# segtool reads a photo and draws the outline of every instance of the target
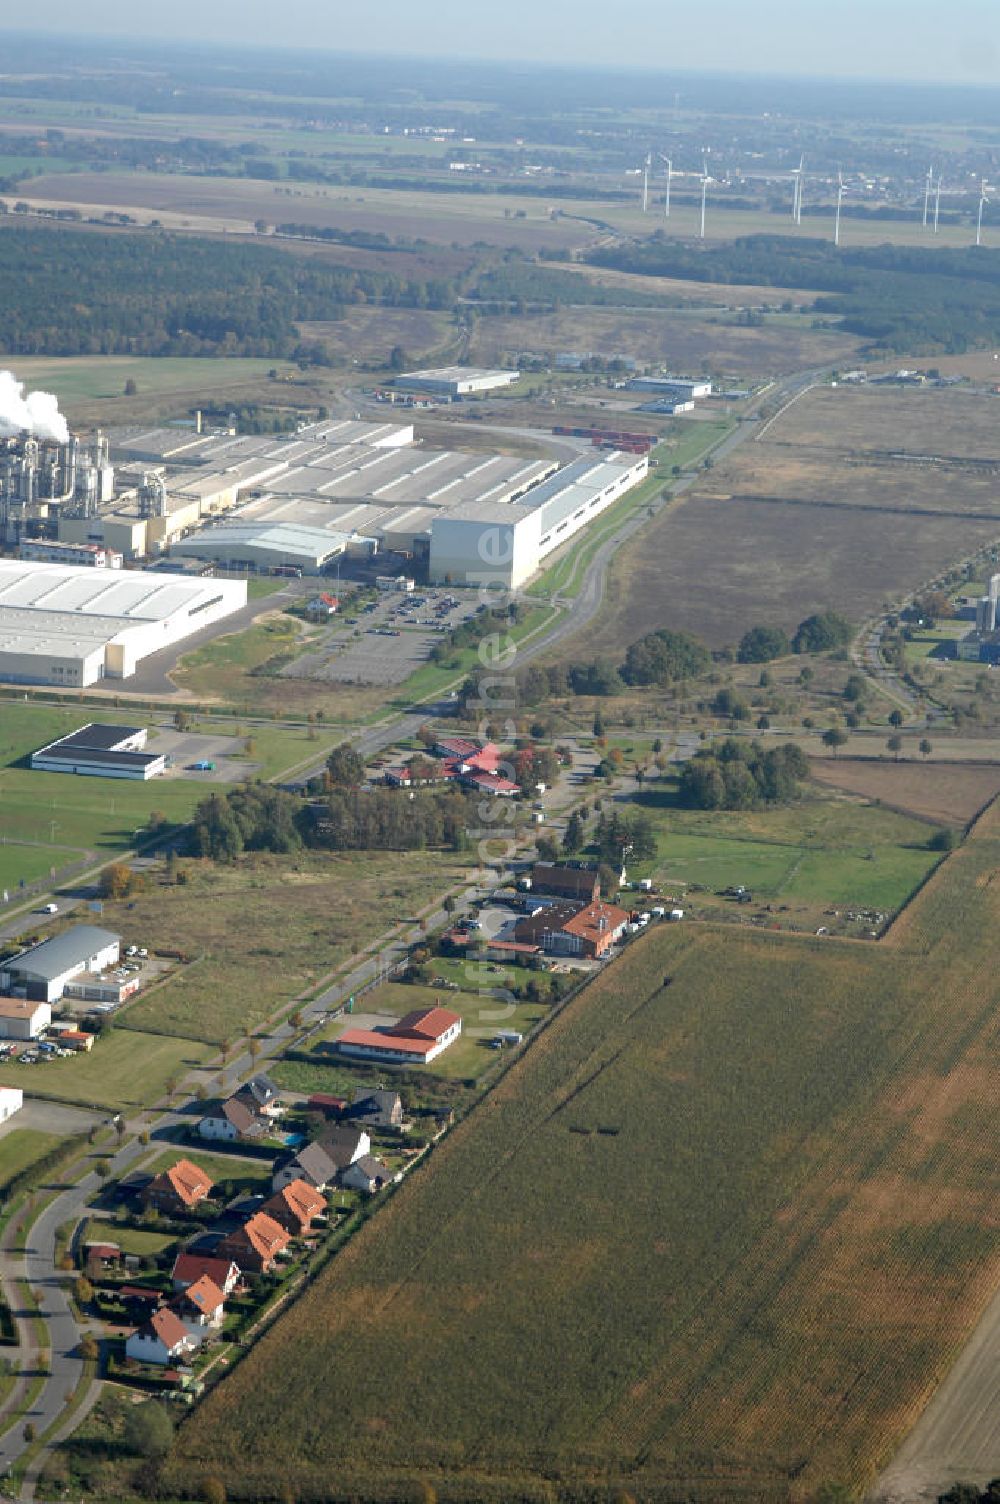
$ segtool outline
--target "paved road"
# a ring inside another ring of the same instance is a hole
[[[998,1292],[956,1362],[900,1450],[869,1496],[883,1504],[930,1504],[958,1480],[983,1485],[1000,1475],[1000,1296]]]

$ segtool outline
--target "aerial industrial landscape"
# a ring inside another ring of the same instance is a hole
[[[1000,1496],[1000,1039],[995,956],[1000,882],[1000,127],[993,45],[963,0],[948,18],[916,0],[902,41],[884,0],[786,26],[777,0],[752,17],[728,0],[710,24],[628,0],[618,16],[511,0],[501,49],[485,15],[389,10],[310,15],[310,50],[257,4],[134,18],[42,0],[35,27],[0,37],[0,1494],[18,1499],[323,1504],[983,1504]]]

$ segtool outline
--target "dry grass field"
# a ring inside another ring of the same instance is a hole
[[[349,364],[354,358],[368,364],[387,363],[391,349],[398,345],[405,350],[411,362],[421,364],[445,350],[457,337],[449,313],[435,311],[386,307],[350,306],[342,320],[322,322],[303,322],[298,326],[304,341],[324,343],[332,356]]]
[[[104,905],[106,922],[154,951],[179,951],[192,960],[120,1016],[120,1027],[212,1043],[235,1039],[305,990],[394,923],[412,915],[422,904],[430,883],[443,887],[459,873],[461,858],[437,852],[406,852],[247,858],[231,868],[194,864],[186,886],[157,886],[129,900],[129,907]]]
[[[968,823],[1000,790],[1000,768],[996,764],[914,763],[840,757],[835,759],[817,758],[811,762],[812,776],[822,783],[927,818],[949,822]]]
[[[469,356],[477,361],[493,362],[501,351],[595,351],[609,356],[626,355],[642,363],[664,362],[677,371],[710,372],[737,379],[770,377],[791,370],[825,364],[840,365],[855,359],[859,343],[854,339],[776,320],[761,327],[744,327],[695,310],[646,308],[637,311],[578,306],[564,308],[553,314],[525,317],[492,317],[479,320]]]
[[[1000,1130],[995,1108],[994,938],[1000,918],[1000,815],[990,809],[964,847],[946,861],[879,947],[692,926],[652,931],[570,1005],[484,1100],[184,1425],[158,1489],[195,1493],[207,1476],[225,1477],[230,1498],[398,1499],[595,1501],[627,1495],[646,1504],[793,1504],[864,1487],[915,1419],[1000,1278],[1000,1227],[994,1197]],[[330,1386],[330,1373],[350,1373],[350,1383]],[[289,1386],[309,1403],[288,1406]]]
[[[617,654],[646,631],[662,626],[692,630],[712,646],[733,645],[747,625],[763,622],[791,629],[814,609],[834,608],[856,622],[1000,536],[993,459],[1000,467],[999,405],[967,392],[932,390],[892,391],[816,388],[789,406],[759,441],[745,442],[686,495],[680,504],[665,509],[619,551],[611,567],[599,628],[608,653]],[[974,455],[988,464],[972,466],[958,457],[928,464],[898,453],[906,446],[914,455],[923,435],[923,452],[947,456]],[[559,646],[560,657],[570,659],[589,649],[588,645],[568,639]]]
[[[1000,534],[1000,521],[954,521],[944,517],[924,518],[917,527],[912,517],[877,511],[851,512],[783,500],[745,499],[718,488],[735,478],[720,467],[675,510],[665,510],[623,546],[613,561],[597,632],[592,623],[584,641],[567,639],[557,649],[561,660],[592,653],[598,640],[605,655],[616,656],[645,632],[661,627],[690,630],[712,646],[734,645],[749,624],[766,623],[792,628],[815,609],[833,608],[855,621]],[[749,445],[732,461],[735,470]]]
[[[905,512],[925,517],[997,517],[998,466],[977,468],[956,464],[930,464],[911,459],[897,459],[861,452],[857,458],[833,449],[784,447],[765,441],[748,447],[726,475],[732,480],[734,498],[772,499],[842,509]]]
[[[554,263],[554,269],[574,272],[597,284],[660,297],[676,298],[682,301],[724,307],[746,307],[775,306],[790,300],[797,305],[809,305],[821,294],[815,291],[739,284],[733,285],[649,276],[575,262]]]
[[[949,459],[989,459],[1000,463],[1000,398],[962,389],[822,386],[814,388],[790,406],[769,429],[761,445],[767,448],[786,445],[845,453],[908,454]]]

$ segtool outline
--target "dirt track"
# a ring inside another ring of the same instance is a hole
[[[935,1500],[956,1481],[969,1481],[981,1486],[1000,1475],[1000,1295],[999,1291],[957,1360],[893,1462],[880,1479],[868,1498],[881,1504],[921,1504]]]

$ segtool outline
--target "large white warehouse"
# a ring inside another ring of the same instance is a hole
[[[632,457],[615,451],[575,461],[529,490],[515,503],[483,501],[469,502],[434,517],[430,532],[429,577],[433,582],[517,588],[535,573],[547,555],[562,545],[648,474],[648,456]]]
[[[15,683],[86,687],[104,679],[128,679],[143,659],[238,611],[247,601],[247,582],[169,576],[143,571],[111,571],[0,559],[0,679]]]

